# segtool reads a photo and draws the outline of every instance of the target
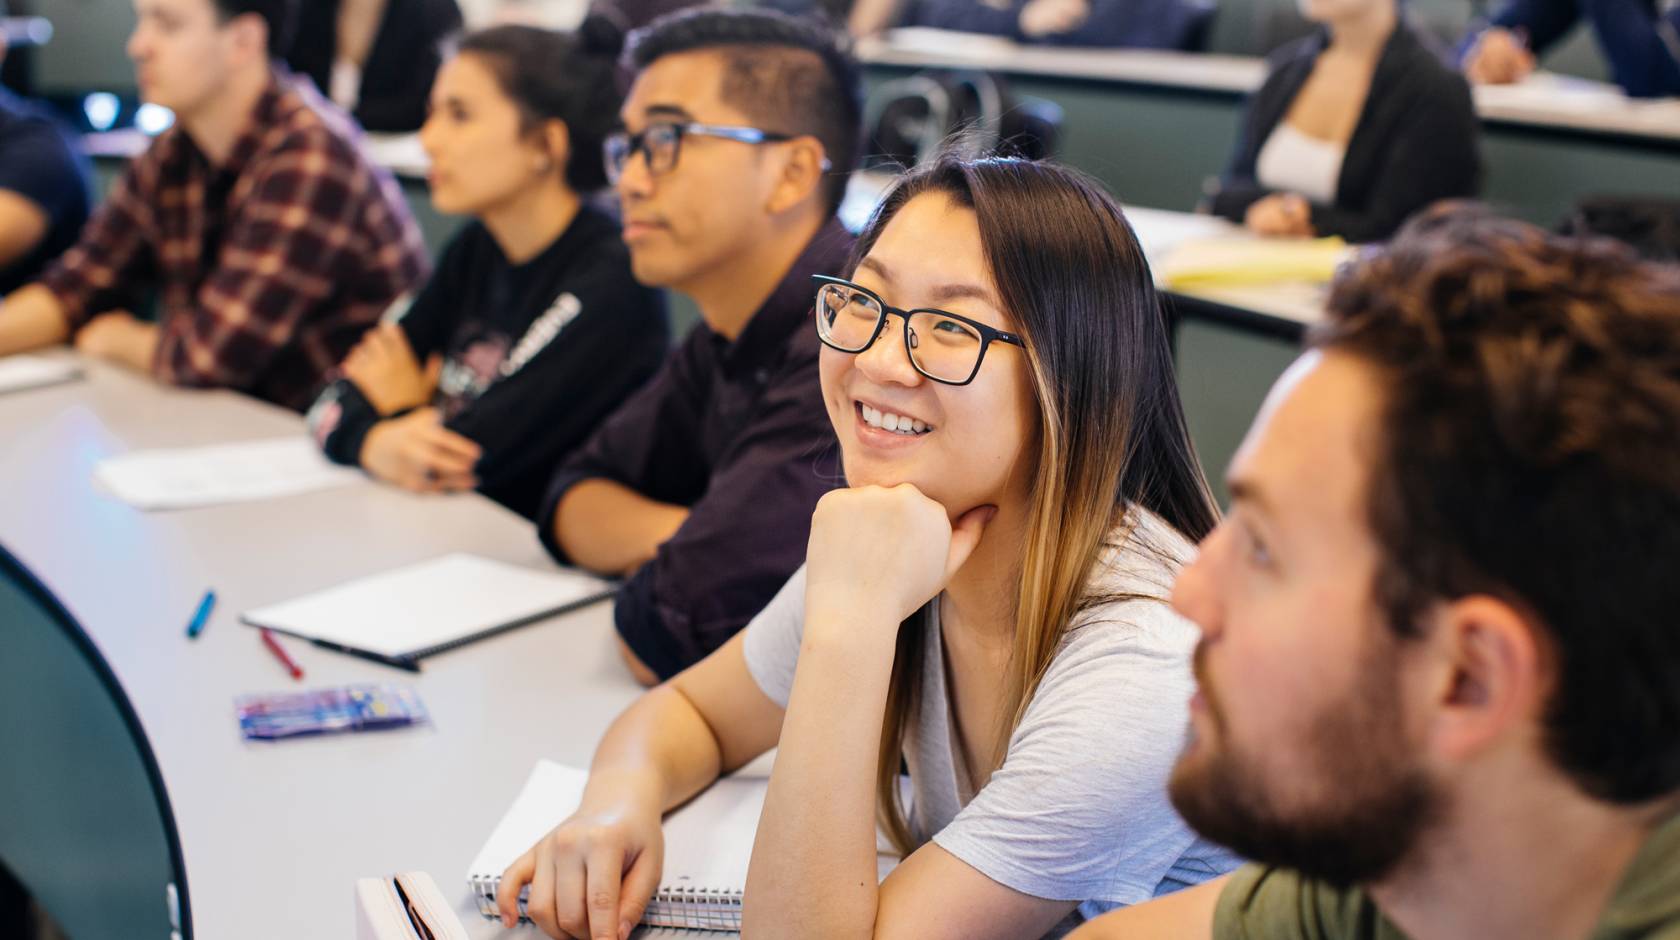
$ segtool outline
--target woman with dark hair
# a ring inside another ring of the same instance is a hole
[[[421,140],[429,156],[433,204],[442,212],[475,217],[444,249],[435,274],[400,318],[371,330],[344,361],[341,378],[324,391],[309,412],[310,427],[328,456],[396,485],[420,492],[478,489],[528,518],[534,514],[553,466],[658,368],[669,340],[661,295],[634,282],[617,223],[582,200],[605,183],[601,141],[614,125],[619,99],[613,70],[623,35],[603,20],[589,19],[576,35],[505,25],[468,35],[440,71]]]
[[[900,181],[862,234],[852,279],[819,276],[815,309],[823,397],[840,445],[847,486],[823,497],[814,515],[806,564],[741,635],[626,710],[599,745],[581,807],[504,873],[497,899],[507,922],[528,882],[531,918],[552,936],[617,937],[638,918],[660,876],[661,814],[771,748],[778,749],[745,889],[744,936],[860,936],[1041,937],[1102,910],[1143,901],[1229,870],[1236,860],[1190,833],[1168,804],[1164,785],[1186,729],[1195,630],[1166,606],[1173,574],[1216,519],[1174,388],[1166,325],[1145,259],[1117,204],[1092,180],[1072,170],[1019,160],[947,158]],[[906,859],[877,887],[877,819]],[[914,794],[908,813],[898,793],[902,760]]]
[[[1248,105],[1232,161],[1211,198],[1210,210],[1262,235],[1283,237],[1338,236],[1354,242],[1385,240],[1412,214],[1438,200],[1474,196],[1480,184],[1479,125],[1466,80],[1447,65],[1401,17],[1399,0],[1298,0],[1303,15],[1323,28],[1274,52],[1269,74]]]

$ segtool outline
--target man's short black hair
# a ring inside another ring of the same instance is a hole
[[[270,57],[276,59],[284,57],[289,50],[295,32],[300,0],[212,0],[222,21],[226,22],[240,15],[251,14],[258,16],[266,23],[268,37],[267,46]]]
[[[741,110],[765,131],[816,137],[832,167],[824,183],[829,212],[837,211],[859,154],[862,123],[861,71],[841,34],[817,21],[767,10],[693,8],[668,15],[631,34],[626,54],[627,64],[638,72],[667,55],[702,50],[719,52],[726,62],[720,95],[725,102]]]
[[[1376,431],[1366,512],[1383,555],[1374,590],[1399,636],[1417,636],[1431,604],[1479,593],[1502,598],[1532,619],[1554,666],[1542,727],[1547,752],[1584,792],[1606,801],[1632,805],[1680,791],[1680,577],[1667,567],[1680,557],[1680,268],[1641,261],[1624,244],[1559,236],[1473,207],[1445,206],[1410,222],[1391,243],[1340,274],[1328,301],[1330,319],[1314,336],[1315,346],[1352,355],[1377,369],[1385,398]]]

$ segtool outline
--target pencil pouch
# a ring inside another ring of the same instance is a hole
[[[235,703],[241,734],[247,740],[273,740],[313,735],[378,730],[428,723],[430,715],[413,688],[386,684],[350,686],[294,692],[254,694],[237,697]]]

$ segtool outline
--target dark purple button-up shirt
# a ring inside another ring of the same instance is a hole
[[[617,630],[638,658],[664,679],[684,669],[724,643],[762,609],[804,560],[812,512],[821,495],[841,482],[838,446],[820,394],[811,274],[843,274],[854,239],[834,220],[821,229],[733,343],[699,323],[648,386],[624,403],[560,469],[537,516],[543,543],[558,560],[567,561],[553,530],[554,512],[566,491],[591,477],[613,480],[653,500],[688,507],[691,513],[675,534],[622,587],[614,603]]]

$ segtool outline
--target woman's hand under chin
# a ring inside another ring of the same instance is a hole
[[[813,516],[807,559],[806,622],[890,625],[893,635],[902,621],[943,590],[971,554],[997,510],[991,504],[970,509],[953,522],[945,506],[927,497],[916,486],[906,483],[890,487],[866,486],[833,490],[821,498]]]

